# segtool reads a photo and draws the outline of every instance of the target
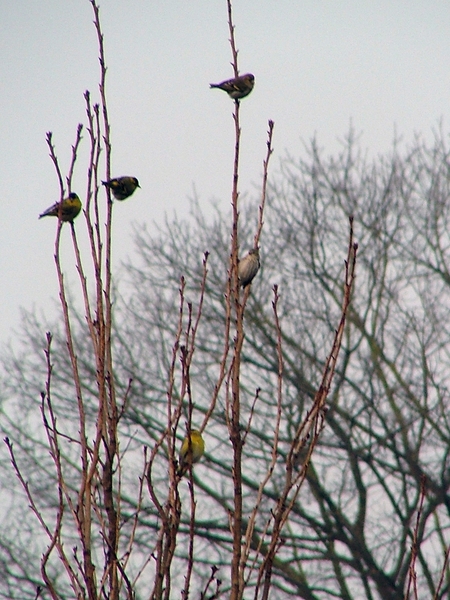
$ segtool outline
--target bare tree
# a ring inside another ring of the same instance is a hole
[[[178,523],[170,573],[172,598],[186,587],[186,566],[190,567],[191,590],[204,590],[204,597],[228,597],[232,592],[232,559],[237,541],[234,469],[236,460],[229,431],[239,431],[241,448],[241,567],[236,566],[238,592],[263,597],[269,573],[272,597],[335,598],[446,598],[449,589],[448,556],[449,497],[448,344],[449,159],[444,135],[438,131],[431,147],[417,138],[409,149],[394,144],[392,153],[369,162],[351,131],[337,157],[325,157],[314,139],[302,160],[285,157],[267,198],[261,242],[262,266],[247,297],[240,362],[240,416],[232,425],[226,393],[216,391],[224,353],[224,330],[236,320],[227,316],[227,287],[232,276],[229,217],[219,213],[209,222],[194,203],[192,221],[169,221],[158,236],[150,236],[143,225],[136,228],[136,243],[142,261],[127,266],[129,297],[117,299],[114,334],[114,377],[119,395],[127,398],[120,425],[122,478],[120,492],[120,531],[124,541],[120,566],[126,558],[126,541],[133,540],[133,553],[126,566],[134,593],[144,598],[143,588],[155,582],[153,553],[164,520],[145,489],[143,447],[154,453],[151,480],[156,499],[165,496],[185,421],[200,427],[207,416],[205,457],[179,485]],[[29,486],[48,514],[56,505],[53,462],[41,432],[36,430],[33,412],[42,384],[42,323],[32,315],[24,315],[24,353],[4,356],[3,397],[20,402],[22,420],[14,420],[7,404],[3,413],[4,427],[20,451]],[[33,564],[42,544],[16,490],[9,514],[14,515],[2,531],[1,562],[4,597],[35,597],[26,587],[42,584]],[[315,403],[342,311],[345,236],[349,214],[354,216],[355,236],[359,243],[357,280],[342,339],[342,351],[328,401],[319,414],[317,444],[311,458],[312,434],[293,444]],[[73,415],[72,368],[65,347],[64,331],[55,326],[51,397],[61,429]],[[75,312],[73,328],[87,423],[95,424],[96,370],[82,314]],[[252,247],[259,209],[252,201],[240,201],[238,229],[239,250]],[[167,425],[168,383],[181,426],[175,434]],[[306,479],[298,494],[284,495],[288,470]],[[10,465],[2,461],[2,482],[13,491]],[[51,577],[59,588],[61,573],[53,563]],[[193,338],[196,314],[202,314]],[[180,322],[180,297],[185,311]],[[228,338],[233,349],[237,337]]]
[[[97,206],[99,152],[110,153],[104,78],[98,109],[86,100],[92,154],[86,223],[92,237],[88,252],[97,268],[94,290],[84,290],[83,249],[78,253],[75,227],[59,233],[72,235],[83,294],[83,311],[71,303],[58,262],[58,237],[55,248],[62,301],[63,327],[55,325],[43,344],[41,320],[26,314],[24,354],[4,356],[4,427],[22,487],[47,540],[43,542],[13,481],[10,463],[2,460],[2,480],[11,494],[11,512],[0,547],[4,597],[168,598],[179,597],[354,599],[446,598],[449,592],[448,552],[449,540],[448,311],[449,267],[449,156],[443,133],[437,132],[432,146],[417,137],[409,150],[394,142],[391,154],[369,161],[351,131],[337,156],[327,158],[314,139],[301,160],[286,156],[267,195],[267,173],[272,150],[273,123],[269,122],[261,196],[253,202],[239,196],[239,157],[242,105],[234,104],[235,155],[231,215],[216,214],[209,222],[194,202],[192,221],[169,221],[156,237],[141,226],[135,228],[140,264],[127,265],[129,280],[113,318],[113,286],[107,256],[112,240],[100,230]],[[195,426],[206,440],[206,456],[181,480],[176,473],[179,442]],[[248,248],[261,247],[261,269],[249,287],[239,286],[238,263]],[[226,3],[235,75],[239,73],[230,2]],[[102,76],[106,75],[98,10],[94,2]],[[21,404],[21,421],[14,419],[7,403]],[[36,429],[36,405],[40,397],[42,428]],[[106,213],[109,224],[113,205],[107,196]],[[357,280],[352,288],[357,251]],[[36,571],[36,553],[44,558]],[[44,372],[47,386],[40,396]]]
[[[244,528],[251,519],[253,504],[268,468],[275,473],[262,489],[261,505],[250,540],[253,560],[260,566],[269,552],[267,538],[274,526],[274,507],[282,494],[287,459],[296,430],[309,410],[320,384],[326,357],[324,350],[332,337],[341,311],[342,235],[349,214],[353,214],[359,249],[358,277],[343,340],[343,352],[328,405],[325,426],[307,472],[307,483],[294,503],[273,562],[274,583],[280,597],[290,594],[306,598],[404,598],[410,578],[411,547],[416,546],[415,574],[419,597],[445,597],[448,592],[448,574],[439,582],[448,547],[448,422],[447,418],[448,364],[446,320],[448,280],[448,152],[439,132],[431,149],[418,139],[402,154],[395,143],[391,155],[368,162],[351,131],[338,157],[325,158],[314,140],[304,160],[284,159],[266,209],[261,274],[254,283],[246,314],[246,338],[241,361],[245,376],[243,405],[252,425],[243,417],[245,436],[243,467]],[[213,391],[223,323],[223,259],[227,245],[226,221],[219,216],[209,224],[194,205],[196,229],[184,222],[170,222],[158,239],[151,239],[143,227],[135,232],[142,259],[141,266],[127,265],[134,294],[125,311],[130,337],[139,349],[139,359],[124,335],[122,353],[132,372],[140,372],[142,404],[135,398],[136,419],[141,419],[138,406],[159,405],[154,374],[165,370],[158,353],[144,353],[144,336],[159,337],[163,348],[173,334],[166,318],[174,304],[169,291],[181,271],[189,282],[199,281],[198,257],[203,249],[212,247],[201,331],[197,338],[197,361],[192,377],[195,406],[207,408],[204,399]],[[220,405],[207,429],[208,462],[196,470],[196,483],[205,495],[205,504],[212,499],[218,506],[197,522],[198,531],[209,543],[205,562],[211,559],[211,545],[216,549],[215,565],[228,565],[233,543],[227,532],[233,492],[230,477],[233,467],[224,430],[227,406]],[[272,466],[274,426],[278,417],[279,358],[276,350],[281,347],[283,395],[276,461]],[[280,331],[271,317],[272,284],[278,284]],[[241,239],[248,239],[253,206],[247,206],[241,214]],[[416,525],[423,480],[426,488],[418,528]],[[307,446],[297,457],[299,466],[308,458]],[[257,585],[258,578],[250,578],[246,585]],[[178,239],[182,239],[183,253],[179,253]],[[214,472],[214,478],[207,478],[208,468]]]

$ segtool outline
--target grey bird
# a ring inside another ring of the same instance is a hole
[[[111,189],[113,195],[116,199],[121,201],[124,200],[133,194],[137,187],[140,187],[137,177],[123,176],[122,177],[111,179],[108,181],[102,181],[102,184],[106,186]]]
[[[256,275],[260,267],[259,249],[258,247],[250,250],[246,256],[239,261],[238,268],[238,276],[240,284],[243,288],[250,284]]]
[[[238,100],[247,96],[253,90],[255,78],[253,74],[249,73],[227,80],[217,84],[210,84],[210,88],[217,88],[226,91],[231,98],[235,100]]]

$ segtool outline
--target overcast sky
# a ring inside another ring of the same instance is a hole
[[[301,156],[304,143],[316,133],[327,153],[335,153],[351,122],[362,135],[361,143],[374,155],[390,149],[395,130],[408,142],[417,131],[429,139],[442,118],[444,130],[449,127],[450,77],[450,3],[446,0],[234,0],[234,13],[241,72],[252,71],[257,81],[252,95],[242,102],[243,145],[241,191],[253,193],[260,180],[268,118],[275,121],[273,172],[284,153]],[[215,198],[226,210],[229,204],[233,150],[232,102],[220,90],[209,90],[209,84],[232,76],[225,0],[103,0],[100,5],[108,69],[107,90],[112,128],[113,175],[137,175],[142,187],[131,199],[114,207],[114,263],[117,269],[123,259],[133,255],[132,223],[163,224],[165,215],[186,214],[194,186],[205,210]],[[89,89],[94,100],[98,100],[98,58],[92,10],[89,0],[0,0],[0,84],[0,165],[2,186],[1,249],[0,256],[1,288],[0,341],[6,342],[20,323],[20,308],[43,310],[51,319],[56,313],[57,286],[53,258],[56,219],[37,220],[38,214],[59,198],[58,184],[45,142],[45,132],[51,130],[65,172],[78,122],[85,123],[84,90]],[[86,185],[85,161],[81,160],[75,172],[73,189],[83,196]],[[62,236],[69,242],[69,227]]]

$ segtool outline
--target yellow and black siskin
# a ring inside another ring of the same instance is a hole
[[[120,201],[124,200],[132,195],[136,189],[136,188],[140,187],[138,179],[136,177],[126,176],[122,176],[122,177],[110,179],[109,181],[102,181],[102,184],[106,186],[111,189],[114,198]]]
[[[179,454],[179,462],[177,472],[178,477],[182,477],[188,470],[189,466],[199,462],[204,453],[205,448],[205,444],[200,431],[194,429],[190,431],[190,436],[185,437],[182,443]]]
[[[46,216],[54,216],[60,218],[64,222],[72,222],[77,217],[81,210],[82,206],[81,200],[79,198],[76,193],[70,193],[68,197],[61,202],[56,203],[39,215],[39,219]]]

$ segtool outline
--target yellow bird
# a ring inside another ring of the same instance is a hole
[[[205,444],[200,431],[194,429],[190,431],[190,436],[185,437],[182,443],[179,454],[179,463],[177,471],[177,476],[182,477],[188,470],[190,465],[197,463],[200,460],[204,453],[205,448]]]
[[[70,193],[68,197],[61,202],[56,203],[40,214],[39,219],[46,216],[53,216],[60,217],[63,222],[72,222],[80,212],[82,207],[81,199],[74,193]]]
[[[106,186],[111,189],[113,195],[116,199],[120,201],[124,200],[133,194],[136,188],[140,187],[138,179],[136,177],[124,176],[123,177],[115,178],[108,181],[102,181],[102,184]]]

